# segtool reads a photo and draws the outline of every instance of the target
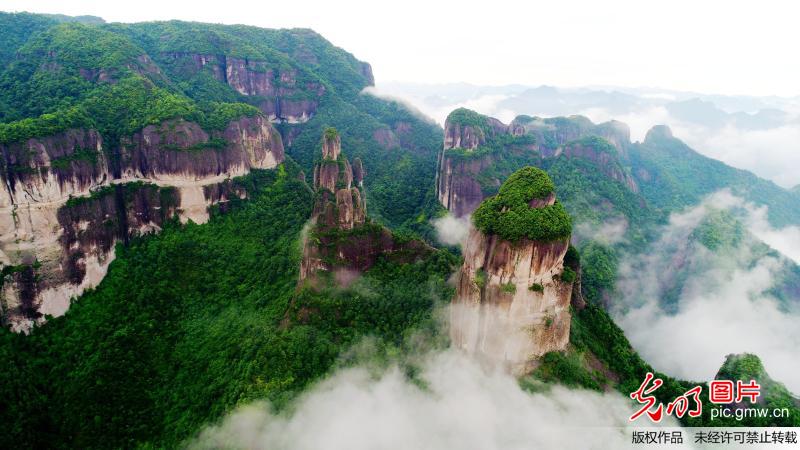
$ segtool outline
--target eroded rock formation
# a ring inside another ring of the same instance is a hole
[[[68,309],[70,298],[99,283],[113,257],[114,244],[136,234],[158,231],[164,220],[177,214],[182,221],[206,222],[210,204],[226,201],[228,195],[245,195],[223,187],[228,179],[246,174],[252,169],[272,168],[284,160],[284,151],[280,136],[265,117],[255,116],[231,121],[223,131],[206,132],[198,124],[182,120],[175,120],[148,126],[134,135],[122,139],[115,160],[99,134],[93,130],[73,129],[54,135],[1,145],[3,186],[0,190],[0,261],[6,269],[0,302],[4,322],[20,332],[26,330],[46,314],[58,316]]]
[[[570,249],[568,236],[546,241],[523,238],[515,242],[503,239],[498,235],[485,233],[473,226],[463,248],[464,262],[457,276],[456,295],[451,306],[450,337],[454,346],[498,364],[502,364],[512,373],[523,374],[535,367],[537,358],[551,351],[565,350],[568,344],[571,317],[570,308],[576,276],[575,268],[565,266],[565,257]],[[529,208],[542,208],[555,204],[555,196],[551,193],[540,198],[530,199]]]
[[[369,220],[366,214],[366,200],[362,181],[367,174],[360,159],[354,158],[352,165],[342,153],[340,137],[334,129],[329,128],[324,133],[322,145],[322,160],[315,165],[313,179],[317,197],[309,230],[304,238],[300,275],[300,284],[318,285],[320,274],[327,273],[333,275],[338,284],[345,284],[354,277],[373,266],[380,256],[385,255],[413,258],[430,248],[421,241],[397,242],[389,229]]]

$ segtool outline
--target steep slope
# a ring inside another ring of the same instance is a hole
[[[551,351],[565,350],[569,339],[570,321],[570,304],[576,273],[563,263],[568,250],[571,227],[570,220],[562,206],[556,202],[553,184],[545,172],[528,166],[516,172],[501,187],[497,196],[486,199],[476,211],[474,217],[475,224],[464,247],[464,261],[456,281],[457,288],[451,311],[450,334],[453,345],[506,366],[514,373],[523,374],[535,367],[537,358]]]
[[[597,287],[598,280],[588,279],[584,274],[593,268],[586,262],[587,251],[579,255],[575,252],[568,253],[569,265],[582,275],[580,281],[585,303],[578,305],[573,303],[569,342],[566,351],[548,353],[541,357],[533,372],[520,380],[522,386],[535,392],[547,389],[548,384],[559,383],[567,386],[604,391],[614,389],[627,396],[639,387],[649,371],[665,383],[653,393],[658,401],[666,405],[696,386],[701,386],[700,398],[703,402],[703,414],[698,418],[683,417],[680,421],[682,425],[711,427],[722,426],[799,426],[800,408],[796,395],[789,393],[783,385],[770,379],[757,357],[753,355],[729,355],[717,374],[716,379],[727,379],[758,380],[763,385],[761,402],[747,406],[759,409],[763,417],[756,415],[745,417],[741,420],[712,418],[710,414],[715,405],[709,403],[708,381],[681,380],[657,371],[639,356],[626,337],[622,329],[617,326],[601,304],[603,291]],[[775,408],[788,408],[788,417],[769,417]]]
[[[161,71],[143,51],[126,38],[92,26],[64,22],[34,36],[18,51],[16,59],[0,77],[4,101],[12,109],[2,120],[41,115],[0,124],[0,149],[3,155],[1,176],[3,183],[0,206],[6,213],[0,227],[0,249],[7,274],[13,275],[4,283],[2,307],[5,322],[22,331],[49,315],[63,315],[71,297],[100,282],[113,255],[114,244],[136,234],[156,231],[174,213],[201,222],[207,219],[206,207],[225,198],[213,194],[216,185],[231,177],[246,174],[252,168],[271,168],[283,160],[283,148],[279,135],[258,110],[243,104],[210,103],[199,105],[163,86]],[[125,188],[123,183],[149,183],[169,189],[148,189],[147,194],[136,194],[139,184]]]
[[[171,120],[156,126],[150,125],[120,143],[118,168],[113,167],[100,135],[94,130],[72,129],[50,136],[33,138],[0,146],[5,159],[2,169],[3,188],[0,192],[0,254],[3,264],[14,267],[15,274],[3,284],[2,313],[14,329],[25,330],[45,315],[60,316],[68,309],[70,298],[97,284],[105,274],[117,241],[127,241],[130,236],[156,231],[174,214],[201,224],[208,219],[208,205],[226,200],[227,193],[215,194],[226,179],[246,174],[253,168],[271,168],[283,161],[283,149],[279,135],[263,117],[255,116],[232,121],[224,130],[208,133],[194,122]]]
[[[646,222],[663,220],[668,213],[696,203],[708,194],[726,188],[756,204],[769,206],[769,221],[776,226],[800,223],[800,197],[746,171],[735,169],[699,154],[672,136],[668,128],[661,126],[653,127],[643,143],[630,143],[628,126],[616,121],[595,125],[585,118],[577,116],[544,119],[520,115],[507,126],[496,120],[462,108],[452,112],[446,121],[444,147],[440,155],[437,183],[437,195],[441,204],[457,216],[469,214],[486,196],[495,193],[502,179],[527,164],[544,168],[557,184],[559,196],[578,223],[587,222],[597,224],[603,220],[624,217],[636,240]]]
[[[188,96],[203,101],[240,101],[256,106],[275,123],[282,135],[288,153],[310,174],[317,158],[319,137],[328,126],[339,130],[349,156],[361,159],[370,175],[363,185],[369,196],[373,219],[396,228],[400,227],[428,237],[432,236],[427,221],[438,209],[432,190],[437,155],[441,140],[441,128],[413,114],[397,102],[380,99],[361,91],[374,84],[371,67],[345,51],[332,45],[317,33],[306,29],[274,30],[245,26],[228,26],[172,21],[113,26],[109,28],[128,36],[151,55],[174,85]]]
[[[0,42],[5,43],[0,50],[0,71],[13,61],[15,55],[19,48],[27,41],[29,37],[50,27],[58,23],[55,19],[44,15],[25,13],[12,13],[0,12]]]
[[[755,404],[759,407],[769,409],[773,411],[779,408],[786,408],[791,412],[796,412],[800,405],[800,400],[789,392],[783,384],[772,379],[767,372],[758,356],[744,353],[727,355],[726,359],[714,379],[719,380],[741,381],[745,383],[755,380],[760,387],[760,395]],[[722,418],[724,425],[735,426],[735,410],[754,406],[749,400],[738,403],[722,406],[731,413],[734,417]],[[759,426],[772,426],[775,420],[771,418],[755,418],[753,424]],[[798,419],[789,417],[788,420],[794,420],[794,426],[800,423]]]
[[[673,136],[671,130],[665,126],[655,126],[648,132],[644,141],[631,146],[629,151],[631,170],[649,204],[655,208],[672,211],[698,203],[704,196],[724,188],[729,188],[736,194],[756,204],[769,206],[769,219],[773,226],[782,227],[787,225],[800,223],[800,197],[766,180],[762,179],[747,171],[733,168],[721,162],[701,155]]]
[[[585,257],[599,250],[589,247],[586,255],[581,255],[569,245],[569,218],[553,195],[555,188],[545,172],[528,166],[513,174],[501,187],[496,196],[487,198],[473,214],[474,227],[464,247],[464,261],[456,279],[456,292],[451,310],[450,337],[453,345],[484,358],[503,364],[512,372],[522,375],[521,386],[534,391],[546,389],[548,384],[555,383],[601,391],[615,389],[627,396],[641,384],[647,372],[654,372],[665,384],[654,393],[660,402],[667,404],[691,388],[701,386],[704,413],[698,418],[683,417],[681,423],[691,426],[793,426],[797,424],[798,401],[781,384],[770,380],[760,363],[744,362],[729,358],[720,370],[719,378],[760,379],[764,386],[764,398],[753,407],[768,411],[778,408],[789,408],[789,417],[752,417],[739,421],[712,419],[706,383],[680,380],[657,372],[638,355],[625,336],[601,305],[604,279],[584,275],[598,272]],[[730,239],[745,239],[742,230],[736,231],[736,224],[707,224],[695,231],[696,239],[708,245],[725,245]],[[750,355],[745,360],[758,360]]]
[[[313,191],[301,180],[312,173],[324,129],[338,126],[356,178],[359,155],[368,178],[360,189],[381,221],[417,233],[428,233],[427,219],[437,208],[432,188],[441,129],[418,118],[398,104],[359,93],[372,82],[371,68],[309,30],[266,30],[248,27],[170,22],[126,25],[50,24],[21,37],[14,57],[0,75],[0,143],[3,147],[4,198],[48,214],[51,227],[9,224],[12,235],[25,226],[50,233],[32,259],[15,248],[8,252],[21,263],[3,266],[4,299],[35,298],[14,306],[29,323],[42,321],[38,295],[51,284],[63,283],[77,294],[75,279],[99,281],[98,265],[109,271],[97,287],[61,305],[66,314],[34,327],[27,336],[0,329],[0,350],[6,362],[2,378],[2,447],[91,448],[151,446],[173,447],[241,402],[266,398],[281,406],[330,368],[340,352],[367,334],[395,347],[413,327],[431,327],[434,303],[452,294],[445,282],[456,258],[416,241],[406,259],[376,254],[349,288],[298,289],[300,231],[314,208]],[[395,235],[367,218],[352,230],[388,235],[399,248],[410,242],[408,234]],[[283,142],[287,153],[304,163],[302,169],[283,155]],[[10,245],[31,245],[15,238]]]

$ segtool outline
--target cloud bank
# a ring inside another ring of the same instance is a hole
[[[623,257],[619,273],[618,289],[621,295],[613,316],[641,355],[658,369],[675,376],[697,380],[712,379],[728,353],[750,352],[759,355],[773,378],[785,383],[793,392],[800,392],[800,360],[796,357],[800,344],[800,299],[792,298],[782,302],[771,293],[787,263],[784,258],[759,251],[752,238],[743,240],[736,248],[711,250],[701,245],[687,244],[693,231],[711,211],[725,209],[743,214],[742,221],[755,236],[768,238],[770,245],[789,256],[800,248],[800,231],[795,227],[780,230],[771,228],[766,220],[766,210],[752,205],[726,191],[711,196],[698,206],[673,215],[662,231],[660,240],[641,254]],[[674,287],[681,282],[684,288],[675,296]]]
[[[292,410],[284,414],[273,413],[266,404],[255,404],[239,409],[217,425],[203,431],[190,448],[229,448],[305,450],[458,449],[464,450],[595,449],[625,448],[631,440],[627,420],[634,409],[620,394],[605,394],[554,387],[546,393],[529,394],[520,388],[515,378],[500,371],[480,366],[461,352],[450,350],[429,354],[421,367],[420,382],[411,382],[397,366],[376,377],[363,368],[344,369],[302,396]],[[676,422],[669,420],[663,426],[675,426]]]

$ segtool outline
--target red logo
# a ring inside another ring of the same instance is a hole
[[[644,381],[640,386],[638,390],[630,394],[630,397],[645,406],[631,416],[629,420],[633,421],[646,412],[647,414],[653,422],[660,422],[662,418],[663,408],[663,404],[659,404],[654,411],[649,411],[657,402],[656,398],[650,394],[659,388],[663,384],[663,380],[656,378],[655,380],[653,374],[648,372]],[[653,380],[653,386],[646,390],[647,385]]]
[[[709,399],[712,404],[729,404],[734,401],[740,403],[744,398],[748,398],[754,404],[760,395],[760,386],[754,379],[747,383],[737,381],[734,388],[734,382],[729,380],[714,380],[709,383]],[[628,420],[634,421],[645,414],[654,422],[658,423],[663,419],[664,405],[658,402],[653,393],[663,385],[663,380],[655,377],[652,373],[648,372],[643,382],[637,390],[629,395],[643,406],[636,412]],[[701,386],[697,386],[688,390],[667,405],[666,414],[681,418],[685,415],[692,417],[698,417],[702,414]],[[694,409],[690,409],[692,401],[696,405]]]
[[[732,380],[712,380],[709,385],[709,399],[711,403],[720,404],[728,404],[734,401],[734,385]]]
[[[760,395],[760,386],[755,380],[751,380],[748,384],[744,384],[743,382],[739,380],[736,385],[737,387],[736,402],[739,403],[745,398],[743,397],[749,397],[751,403],[755,403],[757,399]]]

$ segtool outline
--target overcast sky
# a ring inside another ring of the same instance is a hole
[[[532,85],[547,84],[562,86],[607,85],[658,87],[707,93],[800,96],[800,59],[796,55],[796,45],[800,41],[799,4],[790,0],[724,1],[671,0],[667,1],[577,1],[573,0],[521,1],[458,1],[406,0],[389,2],[344,0],[220,1],[163,1],[142,0],[121,2],[77,0],[0,0],[0,10],[98,15],[109,21],[134,22],[138,21],[176,19],[232,24],[241,23],[265,27],[309,27],[372,65],[379,85],[381,81],[458,82],[495,85],[516,83]]]

